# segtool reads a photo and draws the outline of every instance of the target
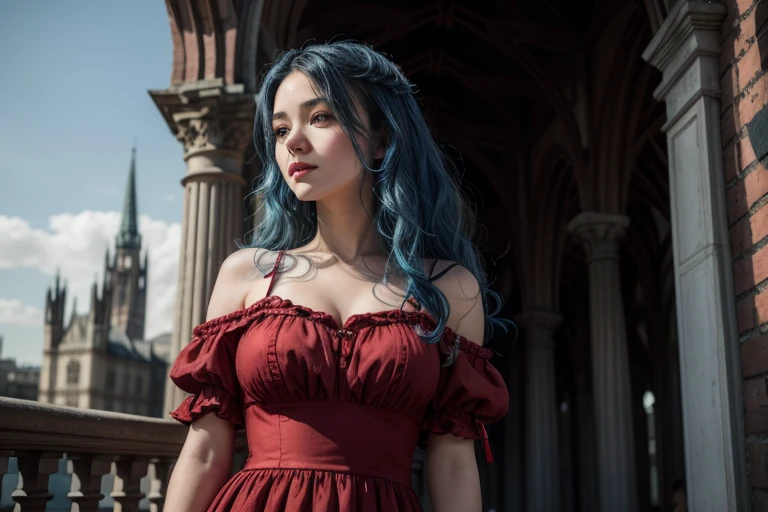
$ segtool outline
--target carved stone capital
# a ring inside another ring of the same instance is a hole
[[[642,57],[662,72],[671,71],[676,74],[681,68],[690,64],[690,58],[697,55],[711,55],[718,59],[720,48],[719,35],[726,12],[726,7],[718,2],[695,0],[682,0],[675,5],[643,53]]]
[[[568,229],[584,247],[588,263],[597,260],[611,259],[618,260],[618,255],[620,243],[629,224],[629,218],[623,215],[607,214],[592,212],[585,212],[576,216],[568,225]]]
[[[197,153],[211,151],[227,151],[243,153],[251,139],[253,124],[253,119],[240,117],[222,115],[207,108],[204,108],[196,112],[182,112],[175,114],[173,118],[176,124],[176,138],[183,144],[185,152],[185,159]]]
[[[520,313],[514,317],[515,322],[519,324],[526,333],[526,338],[531,346],[543,348],[554,348],[554,332],[562,321],[562,316],[554,312],[543,310],[528,310]]]
[[[186,160],[195,155],[216,152],[237,156],[241,158],[251,140],[254,116],[254,99],[252,95],[243,93],[242,85],[223,85],[214,81],[210,82],[203,81],[193,84],[187,84],[160,91],[149,92],[175,136],[184,146]]]
[[[689,110],[691,104],[703,96],[719,102],[720,98],[720,56],[721,52],[720,33],[727,7],[717,2],[696,0],[681,0],[676,4],[643,53],[642,57],[662,72],[662,80],[654,92],[655,99],[666,102],[667,121],[661,130],[665,131]]]

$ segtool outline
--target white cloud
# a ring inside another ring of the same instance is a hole
[[[114,256],[114,240],[120,224],[121,212],[95,212],[87,210],[76,214],[62,214],[49,217],[49,230],[34,229],[23,218],[0,216],[0,269],[31,267],[53,277],[60,268],[62,279],[68,282],[68,297],[77,297],[78,311],[87,312],[90,301],[90,289],[95,277],[101,282],[103,277],[105,250],[109,247]],[[181,227],[179,223],[168,223],[152,219],[144,215],[139,217],[139,230],[142,235],[143,249],[149,251],[149,268],[146,334],[148,338],[171,330],[177,287],[177,272]]]
[[[25,327],[38,326],[43,322],[43,312],[39,309],[30,305],[24,305],[21,301],[14,299],[4,299],[0,298],[0,324]]]

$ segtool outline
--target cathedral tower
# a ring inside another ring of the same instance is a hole
[[[44,355],[40,378],[39,393],[39,400],[53,403],[53,393],[56,387],[58,353],[58,349],[64,335],[64,319],[66,300],[66,284],[61,287],[59,271],[57,271],[54,289],[47,288],[45,308],[43,351]]]
[[[105,275],[105,295],[109,293],[109,303],[111,311],[110,322],[111,329],[120,329],[132,340],[144,340],[144,332],[147,274],[148,267],[146,256],[142,267],[141,256],[141,236],[138,231],[135,176],[136,160],[136,149],[133,148],[120,229],[116,238],[116,251],[112,265],[107,267]]]

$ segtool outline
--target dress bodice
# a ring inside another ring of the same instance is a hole
[[[300,471],[291,477],[273,475],[269,478],[308,478],[306,471],[321,472],[379,479],[392,485],[409,486],[411,460],[420,434],[427,432],[484,440],[489,454],[484,424],[500,419],[508,410],[508,393],[502,377],[490,363],[491,351],[467,340],[446,327],[439,344],[424,343],[417,332],[435,329],[435,321],[424,311],[393,310],[355,315],[340,326],[331,315],[295,304],[272,294],[249,307],[204,323],[194,329],[194,340],[181,351],[169,374],[178,387],[191,394],[171,415],[187,425],[211,411],[239,427],[246,427],[250,452],[245,471]]]

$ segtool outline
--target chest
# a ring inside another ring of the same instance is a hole
[[[337,328],[325,317],[311,311],[287,310],[272,312],[251,327],[240,340],[236,354],[236,372],[246,401],[261,403],[324,399],[336,399],[396,409],[400,407],[416,410],[426,406],[437,388],[440,371],[440,360],[437,347],[423,342],[414,330],[415,326],[410,316],[387,311],[379,315],[361,317],[346,328]]]
[[[314,311],[321,311],[334,320],[337,326],[345,325],[351,319],[362,314],[402,308],[406,311],[413,311],[417,308],[405,300],[406,280],[391,273],[385,279],[383,262],[373,261],[363,269],[352,269],[322,260],[310,263],[303,258],[285,254],[281,259],[277,273],[250,285],[245,295],[243,306],[247,307],[265,297],[276,296],[292,301]]]

